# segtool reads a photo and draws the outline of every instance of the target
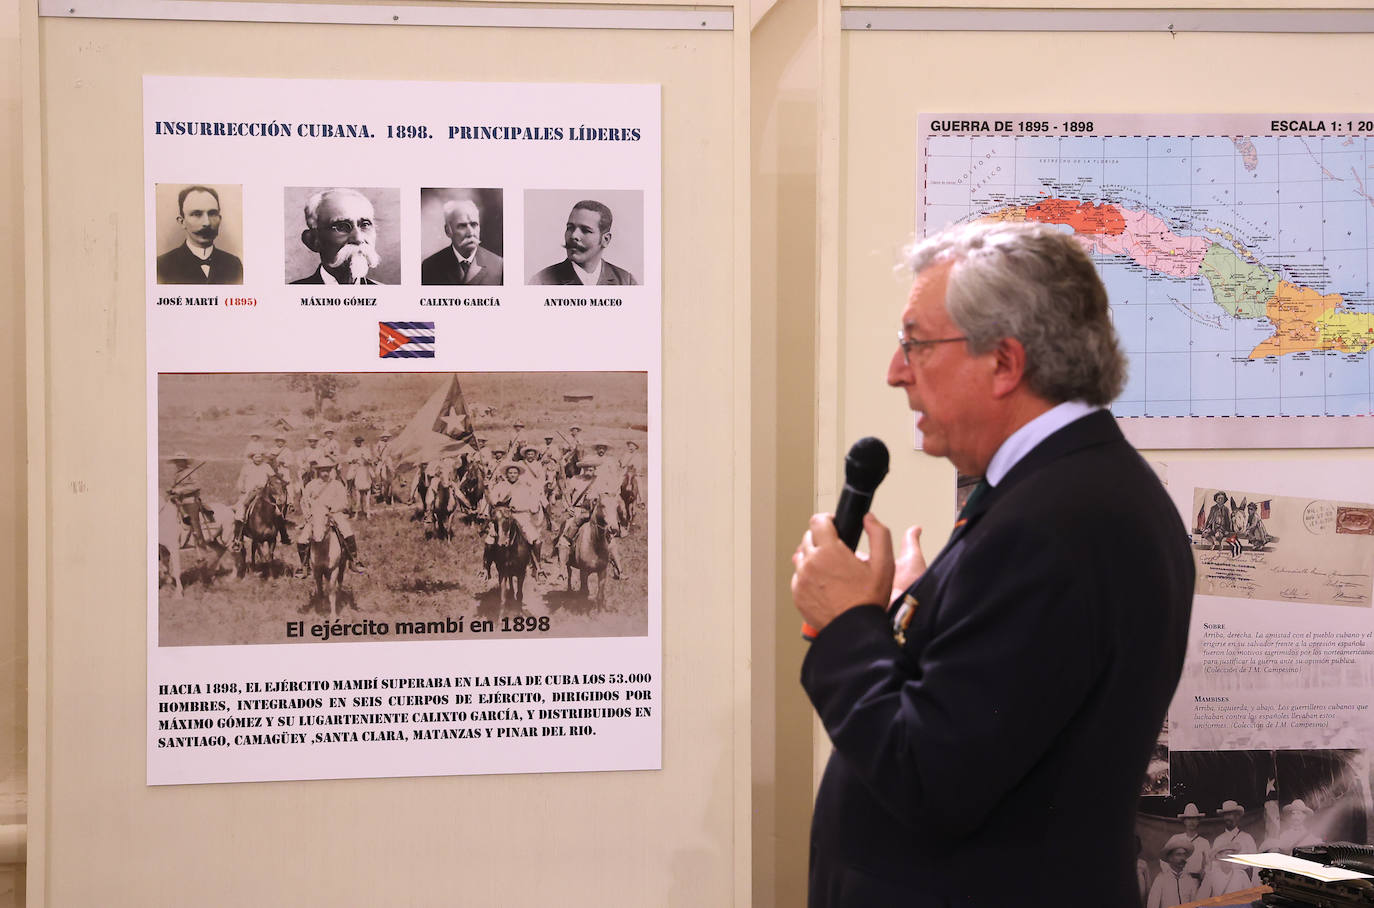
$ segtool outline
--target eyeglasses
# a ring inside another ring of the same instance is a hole
[[[374,223],[370,218],[359,218],[357,222],[347,219],[337,219],[326,225],[328,230],[339,236],[350,236],[356,229],[365,232],[373,229]]]
[[[898,336],[898,343],[903,355],[904,361],[909,367],[912,363],[912,354],[940,344],[968,341],[968,337],[964,336],[924,340],[920,340],[907,337],[903,332],[899,331]]]

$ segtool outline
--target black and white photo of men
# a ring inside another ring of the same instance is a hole
[[[162,284],[204,284],[235,285],[243,283],[243,266],[240,257],[220,247],[220,237],[225,228],[225,206],[221,199],[222,191],[226,201],[233,201],[235,213],[241,216],[241,186],[219,187],[206,185],[157,184],[156,191],[159,231],[159,248],[165,249],[174,241],[176,245],[156,257],[157,283]],[[174,223],[163,215],[169,209],[176,210]],[[241,248],[239,241],[231,240],[235,248]],[[232,232],[240,239],[237,225]]]
[[[532,285],[597,286],[629,286],[641,284],[638,275],[643,273],[643,231],[642,192],[628,190],[592,192],[530,190],[526,197],[526,259],[532,266],[551,258],[555,226],[561,225],[562,260],[534,272],[528,281]]]
[[[421,264],[421,285],[502,286],[504,281],[501,189],[440,189],[426,188],[421,190],[421,236],[423,249],[431,249],[440,241],[443,246],[425,258]]]
[[[359,285],[396,284],[400,283],[399,191],[393,189],[317,188],[287,188],[286,193],[286,279],[294,285]]]

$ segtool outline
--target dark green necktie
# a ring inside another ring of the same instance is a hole
[[[985,494],[992,487],[984,477],[975,486],[968,496],[958,516],[961,520],[966,518],[970,513],[976,504]]]

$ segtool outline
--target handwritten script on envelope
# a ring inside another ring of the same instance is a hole
[[[1197,568],[1197,594],[1311,604],[1370,607],[1374,590],[1374,505],[1276,496],[1236,489],[1194,488],[1191,534]]]

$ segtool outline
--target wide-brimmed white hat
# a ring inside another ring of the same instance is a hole
[[[1174,835],[1167,840],[1161,848],[1160,854],[1161,858],[1166,859],[1171,852],[1179,848],[1184,849],[1187,854],[1191,855],[1194,849],[1193,841],[1184,834],[1180,833]]]

